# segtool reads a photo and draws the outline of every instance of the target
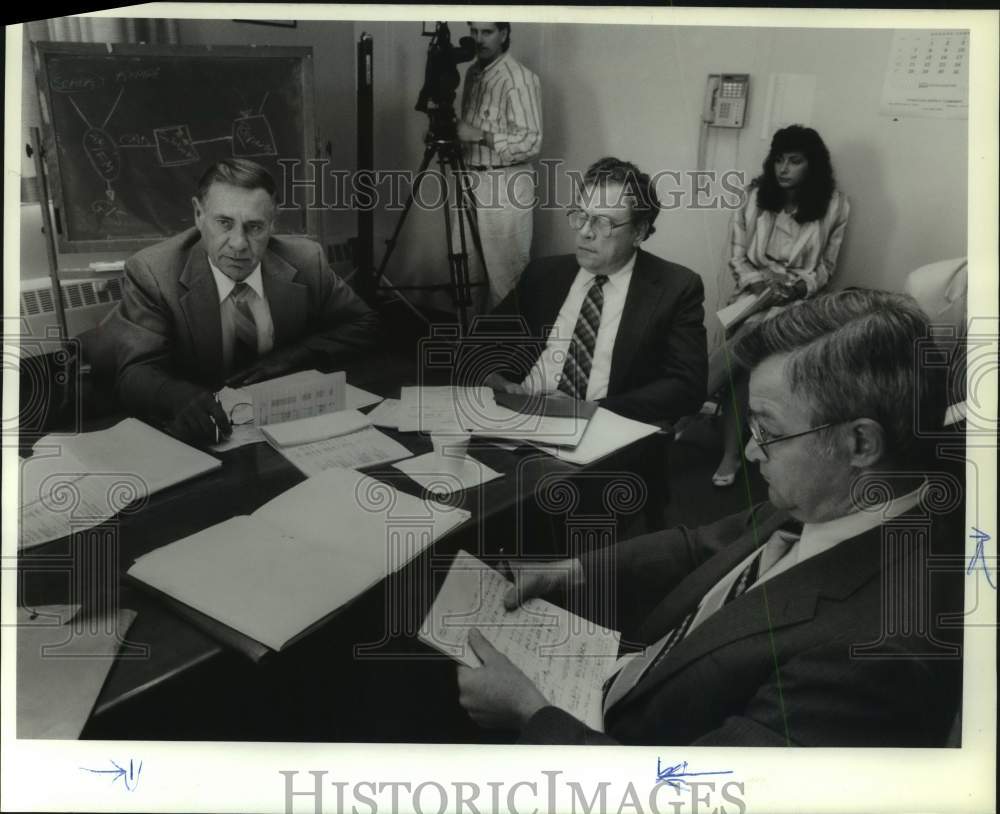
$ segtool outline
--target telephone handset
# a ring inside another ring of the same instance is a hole
[[[749,74],[710,74],[707,81],[703,109],[703,122],[709,126],[733,128],[740,128],[744,127],[749,84]]]

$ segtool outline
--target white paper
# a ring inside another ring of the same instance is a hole
[[[383,397],[347,383],[346,386],[346,409],[353,410],[358,410],[371,405],[383,401]]]
[[[79,609],[79,605],[47,605],[28,608],[19,607],[17,613],[17,737],[22,739],[43,738],[76,739],[80,736],[118,652],[120,644],[136,615],[134,610],[119,609],[114,617],[87,621],[77,628],[71,621]]]
[[[503,603],[504,594],[511,583],[500,574],[467,552],[460,551],[419,633],[422,641],[472,668],[481,665],[467,641],[469,628],[476,627],[490,643],[525,673],[550,703],[567,711],[592,728],[603,731],[602,690],[604,681],[614,668],[619,647],[620,633],[592,623],[544,600],[534,598],[512,611],[507,611]]]
[[[469,512],[402,494],[389,485],[346,469],[330,469],[306,480],[261,507],[249,517],[236,517],[139,558],[128,573],[273,649],[280,649],[285,643],[411,560],[438,538],[469,518]]]
[[[374,409],[367,414],[372,424],[376,426],[397,429],[399,428],[401,402],[397,399],[385,399]]]
[[[318,415],[287,422],[267,425],[261,429],[264,434],[277,447],[286,447],[317,442],[356,432],[370,426],[370,418],[356,410],[342,410],[337,412]]]
[[[757,295],[751,294],[744,294],[732,303],[717,312],[717,317],[724,328],[728,328],[732,323],[740,318],[758,299]]]
[[[560,459],[571,463],[583,465],[592,463],[660,430],[656,425],[647,424],[623,417],[604,408],[599,407],[592,418],[580,443],[575,449],[568,449],[552,446],[539,446],[538,448]]]
[[[310,443],[278,448],[279,452],[305,475],[311,477],[325,470],[335,468],[357,469],[407,458],[412,454],[408,449],[375,428],[369,427],[353,433]]]
[[[470,427],[473,434],[480,437],[499,438],[570,447],[578,446],[590,421],[586,418],[549,416],[516,412],[504,406],[494,404],[488,405],[475,418],[474,426]]]
[[[346,374],[342,371],[326,374],[312,369],[246,386],[243,390],[251,393],[254,406],[255,423],[259,426],[289,421],[341,410],[346,407]]]
[[[422,432],[449,431],[461,432],[473,429],[477,421],[488,409],[496,407],[492,390],[486,387],[472,388],[443,386],[439,387],[401,387],[399,426],[400,431],[418,431]]]
[[[474,458],[467,456],[457,459],[447,459],[443,461],[434,451],[426,454],[395,463],[394,467],[403,472],[427,491],[441,495],[446,495],[482,484],[503,476]]]

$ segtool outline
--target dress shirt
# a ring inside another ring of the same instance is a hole
[[[546,342],[546,346],[522,384],[531,393],[556,393],[568,349],[573,336],[581,308],[596,275],[588,270],[580,269],[569,290]],[[604,298],[599,329],[596,340],[585,400],[596,401],[607,396],[614,347],[637,255],[633,254],[627,263],[616,272],[610,274],[602,290]]]
[[[257,331],[257,355],[267,354],[274,346],[274,329],[268,302],[264,292],[261,268],[259,263],[250,276],[243,281],[251,288],[255,295],[246,299],[254,318]],[[219,296],[224,368],[231,371],[235,336],[234,313],[236,306],[230,296],[237,283],[223,273],[209,261]]]
[[[526,162],[540,153],[542,138],[542,126],[539,78],[519,63],[508,53],[504,53],[483,68],[476,61],[467,69],[462,98],[462,118],[471,125],[493,135],[493,148],[473,143],[465,145],[467,164],[474,166],[501,167]]]
[[[912,509],[919,501],[922,486],[912,492],[876,507],[851,513],[825,522],[804,524],[801,536],[775,564],[762,563],[758,580],[747,590],[752,590],[778,575],[832,548],[843,541],[854,538],[896,516]],[[689,631],[695,628],[722,605],[716,600],[718,595],[725,596],[740,574],[756,554],[756,549],[710,590],[699,604],[699,609]],[[773,534],[781,534],[780,529]]]

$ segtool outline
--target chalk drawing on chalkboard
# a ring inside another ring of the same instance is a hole
[[[276,143],[269,122],[265,116],[257,114],[244,116],[234,120],[232,134],[232,148],[233,156],[247,158],[251,157],[277,155]]]
[[[200,159],[198,151],[194,145],[187,125],[175,125],[167,127],[154,128],[153,132],[159,161],[162,166],[174,166],[195,163]]]
[[[103,180],[108,182],[118,179],[121,167],[121,158],[114,140],[104,129],[90,128],[83,135],[83,145],[86,153],[93,167]]]

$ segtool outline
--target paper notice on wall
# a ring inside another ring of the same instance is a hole
[[[969,49],[969,32],[961,30],[898,30],[894,32],[884,80],[880,111],[883,115],[946,118],[968,118],[969,79],[968,71]]]

